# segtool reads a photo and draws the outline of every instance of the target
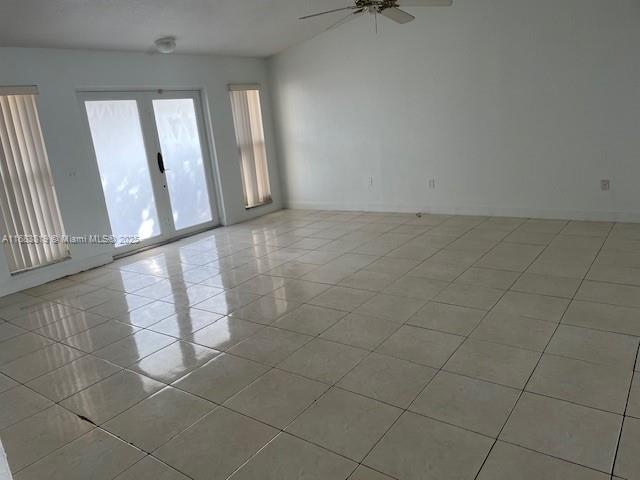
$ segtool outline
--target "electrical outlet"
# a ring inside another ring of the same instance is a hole
[[[436,183],[434,178],[430,179],[429,180],[428,185],[430,189],[435,189],[436,187]]]
[[[608,179],[602,179],[600,182],[601,190],[604,191],[609,191],[610,189],[610,180]]]

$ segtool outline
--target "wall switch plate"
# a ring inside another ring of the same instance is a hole
[[[433,178],[429,180],[428,185],[430,189],[435,189],[436,186],[435,179],[434,180]]]
[[[604,191],[609,191],[610,189],[610,180],[608,179],[602,179],[600,182],[601,190]]]

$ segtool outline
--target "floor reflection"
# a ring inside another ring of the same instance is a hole
[[[7,459],[7,457],[0,437],[0,480],[12,480],[12,476]]]

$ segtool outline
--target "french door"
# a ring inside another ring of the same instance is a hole
[[[211,159],[203,129],[202,108],[199,91],[145,91],[141,92],[83,92],[80,96],[89,126],[112,232],[118,252],[125,252],[218,225]]]

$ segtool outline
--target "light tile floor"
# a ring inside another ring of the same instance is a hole
[[[233,227],[221,228],[132,256],[102,267],[0,299],[0,437],[16,480],[146,480],[280,480],[579,479],[640,479],[640,366],[637,361],[640,332],[640,225],[510,218],[309,211],[288,210]]]

